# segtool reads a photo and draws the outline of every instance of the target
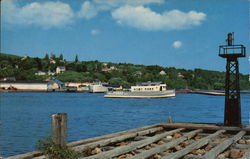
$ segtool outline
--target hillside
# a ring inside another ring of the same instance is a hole
[[[136,65],[128,63],[110,63],[112,62],[105,63],[97,61],[78,61],[77,55],[74,62],[67,61],[64,59],[62,54],[58,57],[54,54],[49,55],[47,53],[44,58],[22,57],[8,54],[0,53],[0,78],[9,77],[14,77],[18,80],[45,80],[49,78],[54,77],[65,82],[86,82],[99,81],[108,82],[111,84],[117,84],[125,86],[132,85],[137,82],[154,81],[161,81],[167,84],[169,88],[182,89],[224,89],[225,72],[223,72],[199,69],[189,70],[183,69],[179,69],[172,67],[164,67],[156,65],[144,66],[146,65]],[[240,83],[241,89],[250,89],[250,83],[248,80],[248,75],[244,75],[240,74]],[[67,69],[65,72],[58,74],[54,74],[58,66],[63,66]],[[41,75],[37,75],[39,71]]]

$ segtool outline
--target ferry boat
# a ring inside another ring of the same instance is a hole
[[[141,85],[131,86],[130,90],[126,91],[108,91],[104,96],[104,97],[109,98],[164,98],[175,97],[176,95],[175,90],[167,90],[166,88],[166,84],[162,84],[161,82],[147,82],[143,83],[139,84]]]

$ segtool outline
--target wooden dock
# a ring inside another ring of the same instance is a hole
[[[176,159],[180,158],[185,159],[210,159],[233,158],[250,159],[250,125],[244,125],[241,127],[228,127],[211,124],[176,123],[160,123],[152,125],[107,135],[83,140],[66,144],[74,150],[81,152],[88,150],[88,154],[80,159],[108,159],[112,158],[117,159],[172,159]],[[10,157],[6,159],[25,159],[29,158],[38,159],[43,159],[46,157],[40,152],[32,152],[24,154]]]

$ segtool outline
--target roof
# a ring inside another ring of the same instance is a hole
[[[161,82],[153,82],[149,81],[147,82],[140,82],[136,83],[137,87],[138,85],[141,86],[150,86],[159,85],[163,83]]]
[[[59,84],[60,85],[64,85],[64,82],[61,81],[56,79],[51,79],[53,80],[49,81],[49,83],[53,82]]]
[[[65,66],[57,66],[57,68],[64,69],[65,69]]]
[[[18,80],[16,81],[1,81],[0,83],[47,83],[47,81],[40,81],[26,80]]]

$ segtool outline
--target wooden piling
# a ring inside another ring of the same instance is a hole
[[[53,114],[52,117],[52,138],[53,142],[57,143],[55,144],[66,145],[67,129],[67,114],[65,113],[59,113],[57,114]]]

